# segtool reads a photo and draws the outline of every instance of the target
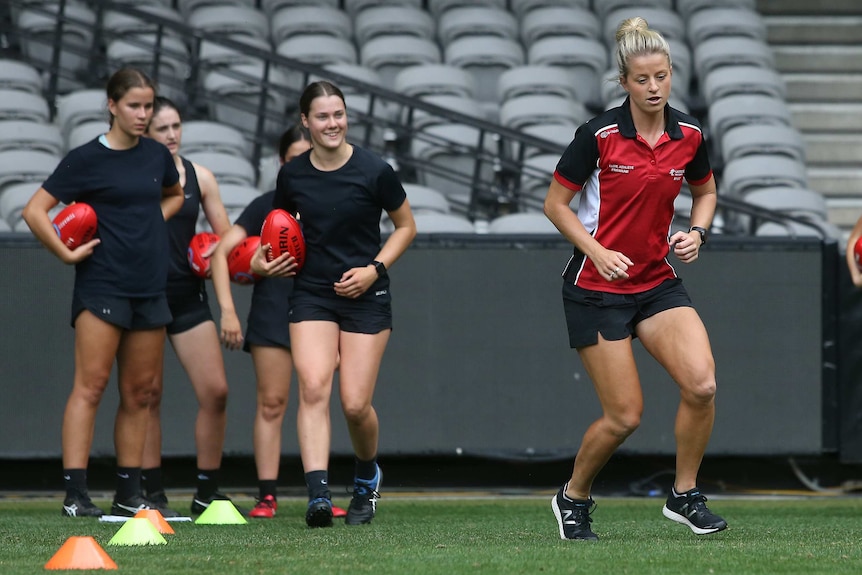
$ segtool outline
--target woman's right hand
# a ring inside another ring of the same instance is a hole
[[[100,244],[100,239],[96,238],[79,246],[73,250],[66,248],[65,252],[60,256],[62,261],[67,264],[73,265],[79,263],[88,258],[92,255],[95,247]]]
[[[288,277],[296,275],[297,264],[295,258],[286,252],[271,261],[267,261],[267,254],[271,248],[270,244],[263,244],[258,247],[253,256],[250,263],[251,271],[261,276],[268,277]]]
[[[628,273],[629,268],[635,264],[626,256],[620,252],[609,250],[601,246],[596,252],[589,256],[598,271],[603,278],[610,282],[626,279],[630,277]]]
[[[244,340],[241,325],[236,313],[229,313],[223,312],[221,319],[221,329],[220,338],[225,347],[232,350],[237,350],[241,348]]]

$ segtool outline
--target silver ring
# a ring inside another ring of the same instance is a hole
[[[617,271],[615,270],[610,274],[609,275],[610,279],[615,279],[617,276]]]
[[[616,268],[613,273],[616,275],[623,272],[622,271],[621,268]]]

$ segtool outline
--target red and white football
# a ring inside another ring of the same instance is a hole
[[[187,255],[189,265],[194,275],[204,279],[210,277],[210,256],[214,245],[217,244],[220,238],[217,234],[210,232],[202,232],[195,235],[190,242]],[[207,254],[205,258],[204,254]]]
[[[271,246],[266,258],[271,261],[286,252],[295,258],[297,263],[297,271],[301,270],[305,261],[306,246],[300,225],[290,213],[282,209],[274,209],[266,217],[261,229],[260,240],[263,245],[268,244]]]
[[[91,206],[79,201],[68,206],[58,213],[52,223],[57,234],[66,246],[73,250],[94,238],[97,229],[97,215]]]
[[[230,278],[233,282],[244,285],[253,284],[262,277],[252,272],[250,266],[251,259],[258,248],[260,244],[260,236],[249,236],[234,248],[228,256],[228,266]]]

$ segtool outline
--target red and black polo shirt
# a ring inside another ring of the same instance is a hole
[[[621,106],[606,111],[579,127],[574,138],[560,159],[554,174],[555,180],[570,190],[581,193],[577,212],[580,220],[598,242],[606,248],[626,254],[634,264],[627,272],[630,278],[610,283],[600,276],[592,262],[576,248],[563,273],[563,277],[582,288],[619,293],[638,293],[655,287],[665,280],[677,276],[667,259],[669,251],[668,237],[674,214],[674,201],[680,192],[683,177],[692,185],[706,184],[712,174],[702,130],[697,120],[667,105],[665,109],[666,123],[665,132],[654,147],[650,147],[635,131],[628,97]]]

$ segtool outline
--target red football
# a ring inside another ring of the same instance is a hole
[[[228,256],[228,266],[230,278],[232,282],[245,285],[254,283],[262,277],[252,272],[250,266],[251,260],[260,243],[260,236],[250,236],[245,239],[232,250]]]
[[[66,246],[73,250],[92,239],[95,235],[97,228],[97,215],[91,206],[79,201],[68,206],[58,213],[53,220],[53,226],[57,234]]]
[[[856,242],[854,246],[854,256],[857,266],[862,272],[862,236]]]
[[[286,252],[296,259],[298,272],[304,266],[306,248],[300,225],[292,215],[283,209],[274,209],[267,215],[262,226],[260,236],[262,244],[270,244],[271,248],[267,255],[269,262]]]
[[[213,245],[217,244],[220,238],[217,234],[210,232],[202,232],[194,235],[189,245],[187,254],[188,262],[193,274],[201,278],[208,278],[210,275],[210,256]],[[209,255],[204,258],[204,253]]]

